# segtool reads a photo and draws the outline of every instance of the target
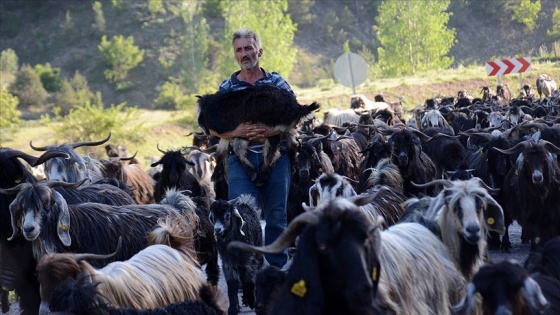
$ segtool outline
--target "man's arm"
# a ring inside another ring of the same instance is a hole
[[[249,140],[257,140],[266,138],[280,134],[280,132],[272,127],[257,123],[257,124],[243,123],[239,125],[234,130],[225,132],[220,134],[215,131],[211,129],[209,130],[211,135],[224,139],[241,138],[245,138]]]

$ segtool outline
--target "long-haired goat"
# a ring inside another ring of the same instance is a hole
[[[558,89],[557,83],[547,74],[539,74],[536,81],[537,90],[540,98],[544,95],[544,97],[550,97],[554,91]]]
[[[422,187],[440,184],[444,186],[437,196],[433,197],[421,217],[425,219],[437,222],[441,234],[440,236],[456,264],[458,269],[469,281],[484,262],[487,251],[487,234],[490,229],[503,235],[504,229],[504,220],[503,209],[488,193],[488,188],[480,178],[474,177],[468,180],[458,180],[454,181],[444,180],[437,180],[418,186]],[[414,203],[408,203],[410,207]]]
[[[234,241],[228,246],[265,253],[279,252],[288,246],[299,236],[294,259],[289,269],[284,282],[271,306],[270,314],[378,314],[384,309],[391,314],[450,314],[450,306],[457,301],[464,281],[456,269],[443,243],[431,232],[420,224],[412,223],[397,224],[381,232],[381,221],[371,222],[358,207],[371,202],[373,195],[362,195],[349,198],[337,197],[320,204],[294,219],[283,234],[272,245],[257,247]]]
[[[82,279],[68,281],[56,288],[52,293],[49,305],[53,314],[100,315],[225,315],[223,303],[225,298],[219,289],[208,284],[204,285],[200,288],[199,293],[201,300],[180,302],[152,309],[115,308],[108,303],[108,299],[95,290],[99,283],[92,283],[87,281],[87,279],[81,278]]]
[[[13,232],[9,240],[13,239],[22,234],[25,239],[32,242],[34,256],[38,260],[47,253],[78,252],[95,252],[101,254],[107,254],[111,249],[109,244],[115,244],[120,234],[126,231],[123,236],[125,247],[112,260],[126,260],[146,246],[148,233],[153,229],[159,217],[174,214],[181,213],[190,218],[194,225],[198,218],[194,211],[195,205],[187,196],[177,196],[175,204],[123,205],[118,206],[89,202],[77,204],[69,204],[60,193],[53,189],[54,186],[70,186],[74,184],[59,182],[48,182],[50,183],[21,184],[11,189],[0,189],[1,193],[17,193],[15,200],[10,205],[11,222]],[[169,191],[168,196],[181,195],[176,191]],[[111,262],[101,260],[99,266]]]
[[[546,309],[550,305],[542,291],[540,286],[518,262],[514,261],[505,260],[497,263],[487,263],[480,268],[467,287],[465,296],[460,303],[453,307],[456,315],[470,315],[473,304],[477,293],[482,297],[482,306],[484,314],[493,315],[509,314],[514,315],[549,314],[558,314],[560,304],[554,309]],[[560,281],[556,281],[555,285],[551,288],[557,292],[551,291],[552,294],[559,295],[560,289]]]
[[[208,94],[198,97],[198,122],[208,135],[210,129],[220,134],[225,132],[234,130],[239,124],[248,122],[253,123],[260,123],[272,127],[281,132],[290,135],[286,145],[290,147],[295,146],[295,140],[294,129],[301,119],[320,108],[319,104],[315,102],[309,105],[302,105],[298,103],[294,95],[290,91],[271,85],[253,86],[240,90],[223,93]],[[247,169],[254,170],[252,163],[246,159],[249,141],[243,138],[235,138],[231,140],[221,139],[217,150],[223,154],[228,153],[230,142],[233,150]],[[281,139],[280,134],[266,139],[264,146],[264,153],[263,174],[268,171],[280,156],[278,150]]]
[[[210,207],[210,219],[214,224],[214,228],[219,252],[222,262],[222,268],[227,286],[229,305],[228,314],[233,315],[238,314],[240,309],[238,295],[240,284],[243,293],[242,300],[243,303],[253,309],[255,305],[255,280],[257,271],[261,268],[264,262],[262,254],[249,253],[236,249],[228,250],[227,246],[230,241],[242,241],[257,246],[263,245],[263,234],[257,212],[257,207],[254,197],[247,194],[243,194],[237,198],[229,201],[221,200],[212,200]]]
[[[42,147],[34,146],[30,141],[30,146],[33,150],[40,151],[45,151],[45,153],[39,157],[34,166],[45,163],[45,174],[47,179],[53,181],[60,181],[74,183],[86,178],[92,182],[96,182],[104,177],[95,164],[87,166],[86,159],[78,154],[75,149],[82,146],[97,146],[105,143],[111,138],[111,132],[105,139],[98,141],[82,141],[73,143],[58,145],[50,145]],[[67,154],[66,159],[52,154],[55,153],[63,153]],[[89,163],[98,163],[93,159],[88,159]]]
[[[539,236],[541,243],[560,234],[560,167],[556,155],[560,154],[560,149],[551,143],[542,139],[538,141],[531,139],[519,143],[508,150],[494,149],[509,155],[517,154],[521,151],[513,166],[505,177],[504,184],[505,206],[511,208],[513,219],[518,221],[523,230],[523,237],[531,240],[531,250],[535,249],[534,239]]]
[[[118,252],[119,248],[113,253],[108,255],[90,254],[62,253],[49,254],[42,257],[37,266],[37,272],[41,287],[41,314],[47,314],[49,309],[48,303],[55,288],[69,279],[77,280],[82,277],[86,277],[88,281],[99,284],[95,289],[108,299],[108,304],[113,307],[148,309],[164,306],[168,304],[187,301],[199,300],[199,289],[206,281],[197,262],[194,247],[194,226],[180,215],[171,215],[165,218],[160,218],[157,224],[148,237],[148,246],[137,253],[126,261],[115,261],[98,270],[85,260],[110,258]],[[123,229],[123,235],[128,232]]]
[[[116,157],[109,159],[100,160],[102,167],[102,171],[107,178],[115,178],[128,185],[131,188],[136,204],[147,204],[155,202],[154,195],[154,185],[155,183],[152,177],[138,164],[123,164],[123,161],[132,159],[135,157]]]
[[[397,190],[385,185],[374,185],[365,190],[361,195],[373,195],[375,196],[370,203],[359,207],[371,221],[375,221],[380,214],[384,220],[384,227],[392,225],[398,221],[404,210],[400,205],[405,201],[404,195]],[[330,199],[337,197],[350,197],[358,195],[346,178],[336,173],[330,174],[324,173],[317,178],[315,183],[309,190],[309,206],[315,206],[324,201]],[[398,169],[395,173],[398,174]]]

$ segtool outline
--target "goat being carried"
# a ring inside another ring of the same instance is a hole
[[[290,92],[275,86],[253,86],[241,90],[224,93],[218,93],[199,96],[198,105],[198,123],[208,134],[210,129],[215,131],[219,134],[234,130],[240,123],[260,123],[270,126],[283,133],[289,135],[288,147],[296,143],[295,136],[291,133],[300,119],[320,108],[319,104],[315,102],[309,105],[301,105]],[[252,164],[246,157],[249,141],[243,138],[231,139],[221,139],[217,149],[220,155],[228,152],[230,143],[232,151],[238,156],[242,164],[254,174],[252,179],[255,179],[257,175]],[[261,172],[266,173],[280,156],[278,150],[281,139],[281,135],[266,138],[264,148],[265,160]]]

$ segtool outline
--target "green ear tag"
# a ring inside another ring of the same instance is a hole
[[[66,224],[62,224],[59,228],[60,230],[64,232],[68,231],[68,228]]]
[[[307,291],[306,286],[306,284],[304,280],[297,281],[299,282],[294,283],[291,289],[291,293],[292,293],[297,296],[302,297],[304,297]]]
[[[490,217],[487,219],[487,223],[490,225],[493,225],[495,222],[494,218]]]

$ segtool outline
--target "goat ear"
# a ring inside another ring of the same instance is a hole
[[[240,214],[239,210],[235,207],[233,209],[233,214],[239,221],[239,233],[243,236],[245,236],[245,234],[242,230],[242,229],[245,224],[245,222]]]
[[[505,232],[504,215],[502,208],[495,199],[494,199],[487,193],[485,197],[487,203],[487,207],[484,212],[484,216],[488,229],[500,233],[502,236]]]
[[[63,245],[67,247],[71,245],[71,239],[69,231],[70,229],[70,218],[68,206],[65,200],[59,192],[53,191],[53,198],[55,202],[54,209],[57,216],[57,233],[59,238],[63,244]]]
[[[453,314],[456,315],[467,315],[471,313],[472,306],[475,301],[475,295],[477,291],[476,287],[473,283],[469,283],[467,287],[465,296],[463,298],[460,302],[460,303],[454,306],[453,307]]]
[[[16,222],[21,218],[21,214],[20,207],[18,207],[18,198],[15,198],[9,206],[9,208],[11,219],[11,223],[13,232],[8,241],[11,241],[16,237],[21,234],[21,230],[18,226],[18,223],[22,224],[22,222]]]
[[[549,304],[548,302],[542,293],[541,289],[538,283],[533,279],[530,276],[525,279],[523,288],[523,292],[532,309],[539,313],[541,313]]]

